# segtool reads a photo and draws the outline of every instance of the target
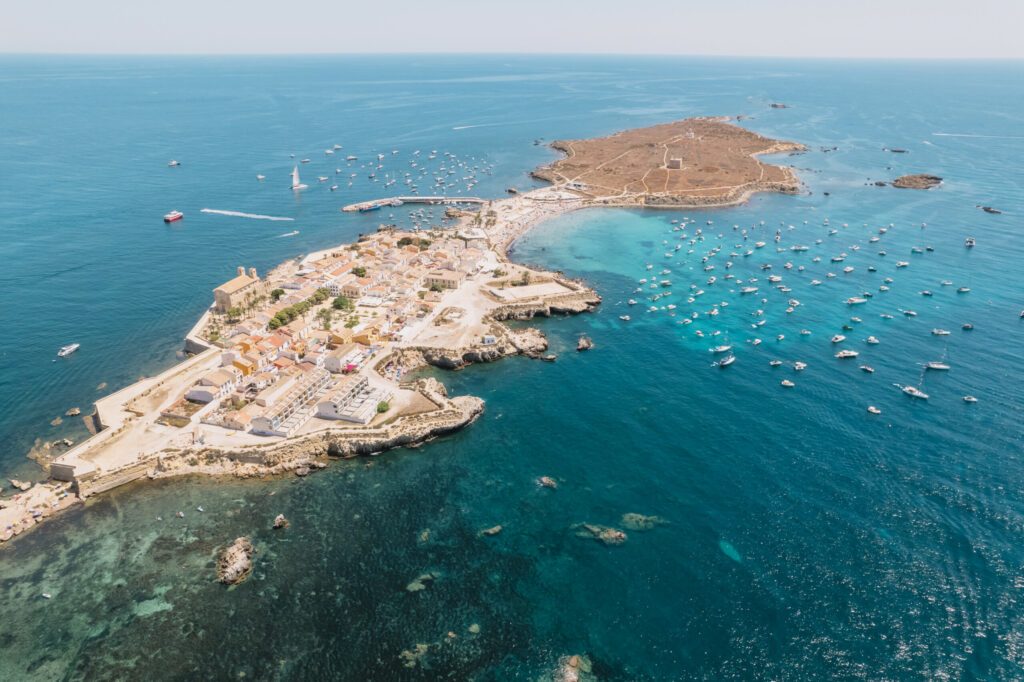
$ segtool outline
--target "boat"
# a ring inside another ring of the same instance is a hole
[[[758,289],[757,287],[744,287],[740,289],[740,293],[743,294],[748,294],[755,293],[759,290]]]
[[[363,205],[358,208],[359,213],[364,213],[368,212],[377,211],[381,209],[381,204],[370,204],[368,205]]]
[[[541,356],[541,360],[545,362],[555,362],[557,358],[557,355],[553,354],[548,354]]]
[[[167,163],[168,167],[177,167],[181,165],[180,161],[175,160],[171,160]]]
[[[867,302],[867,298],[855,297],[851,297],[845,300],[846,305],[855,305],[862,304]]]
[[[629,315],[621,315],[623,316],[619,316],[619,319],[623,321],[630,321],[631,319]]]
[[[965,287],[960,287],[957,289],[957,293],[967,293],[971,291],[972,290],[968,287],[964,286]]]
[[[353,161],[358,160],[358,157],[353,155],[350,155],[346,157],[347,162],[348,161]]]
[[[732,345],[720,345],[710,349],[710,352],[716,354],[728,352],[732,349]]]
[[[967,403],[974,403],[979,402],[977,398],[971,395],[966,395],[963,397],[963,401]]]
[[[905,261],[899,261],[895,264],[897,268],[903,268],[909,266],[909,262]]]
[[[163,216],[163,221],[166,223],[170,223],[178,221],[183,219],[184,215],[181,211],[173,210]]]
[[[869,405],[867,409],[869,413],[877,415],[877,414],[881,414],[881,410],[873,405]]]
[[[974,329],[973,324],[969,323],[966,323],[962,325],[962,330],[968,331]]]
[[[785,379],[781,381],[781,385],[784,387],[790,388],[795,386],[795,384],[792,380]]]
[[[258,181],[262,181],[265,180],[265,176],[261,174],[257,174],[256,178]]]
[[[947,336],[951,333],[947,330],[937,328],[931,329],[931,334],[937,336]]]
[[[927,400],[929,396],[925,393],[916,387],[912,386],[900,386],[897,384],[900,388],[902,392],[914,398],[918,399]]]
[[[831,342],[834,343],[839,343],[845,340],[846,338],[844,335],[840,334],[836,334],[831,338]]]
[[[905,316],[909,317],[913,317],[918,316],[916,312],[912,310],[906,310],[902,311]]]
[[[637,301],[634,299],[630,299],[627,301],[628,305],[632,306],[637,304]]]
[[[775,359],[769,361],[769,365],[773,367],[781,366],[782,362],[782,361]]]
[[[301,183],[298,168],[299,167],[295,166],[291,175],[292,179],[291,189],[296,191],[305,189],[309,186]]]
[[[841,359],[846,359],[853,358],[857,357],[859,353],[856,351],[845,349],[835,354],[834,358]]]
[[[66,345],[60,348],[57,354],[60,357],[66,357],[70,355],[76,351],[80,348],[80,344],[76,343],[71,343],[73,344]]]
[[[726,367],[734,363],[736,359],[735,355],[730,354],[730,355],[725,356],[718,361],[712,364],[715,366],[722,368]]]
[[[929,370],[943,371],[947,371],[951,369],[950,365],[940,361],[931,361],[925,364],[925,368]]]
[[[799,361],[795,361],[793,367],[795,371],[802,371],[807,367],[806,363]]]
[[[866,340],[867,344],[875,345],[879,343],[879,341],[876,337],[872,336],[868,336]]]
[[[859,368],[863,371],[867,373],[874,373],[875,370],[871,366],[867,365],[861,365]]]
[[[966,237],[964,244],[966,248],[972,248],[975,246],[976,242],[974,238],[972,237],[968,237],[967,239]]]

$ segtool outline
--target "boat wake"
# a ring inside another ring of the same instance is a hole
[[[235,211],[222,210],[203,208],[200,212],[205,213],[252,219],[275,221],[293,221],[295,218],[287,217],[280,217],[258,214],[253,214]]]
[[[279,234],[277,238],[285,238],[295,236],[301,233],[297,230],[294,231],[288,232],[280,235]]]
[[[933,132],[932,136],[949,137],[976,138],[995,139],[1024,140],[1024,136],[1011,136],[991,135],[977,134],[953,133]]]

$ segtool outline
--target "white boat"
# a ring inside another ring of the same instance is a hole
[[[78,350],[80,348],[80,344],[76,343],[71,344],[67,345],[60,348],[57,354],[60,357],[66,357]]]
[[[897,268],[901,268],[909,266],[909,262],[905,261],[899,261],[895,264]]]
[[[628,305],[632,306],[637,304],[637,301],[634,299],[630,299],[627,301]]]
[[[868,336],[866,340],[867,344],[875,345],[879,343],[879,341],[876,337],[872,336]]]
[[[869,405],[867,409],[869,413],[874,414],[876,415],[881,414],[881,410],[873,405]]]
[[[950,331],[936,328],[931,331],[932,335],[941,336],[945,336],[950,335]]]
[[[258,181],[262,181],[265,180],[265,176],[261,174],[257,174],[256,178]]]
[[[775,367],[779,366],[783,363],[782,362],[781,360],[774,359],[769,362],[770,366]]]
[[[950,365],[940,361],[931,361],[925,364],[926,369],[930,370],[943,371],[947,371],[951,369]]]
[[[839,343],[845,340],[846,338],[844,335],[840,334],[836,334],[831,338],[831,342],[834,343]]]
[[[181,165],[179,161],[175,160],[172,160],[167,163],[168,167],[177,167]]]
[[[736,358],[735,356],[730,354],[724,357],[720,360],[714,363],[714,366],[721,368],[727,367],[735,362]]]
[[[846,359],[853,358],[857,357],[859,353],[856,351],[845,349],[835,354],[834,358],[841,359]]]
[[[855,297],[851,297],[845,300],[846,305],[855,305],[862,304],[867,302],[867,298]]]
[[[871,366],[867,365],[861,365],[860,368],[863,371],[867,373],[874,373],[874,369]]]
[[[967,403],[974,403],[979,402],[977,398],[971,395],[967,395],[963,397],[963,401]]]
[[[728,352],[732,349],[732,345],[720,345],[710,349],[710,352],[715,353],[715,354]]]
[[[173,210],[163,216],[163,221],[166,223],[172,223],[183,219],[184,215],[181,211]]]
[[[792,381],[787,379],[785,379],[781,381],[781,385],[788,388],[796,386],[794,385],[796,384]]]
[[[631,319],[629,315],[621,315],[623,316],[619,316],[619,319],[623,321],[630,321]]]
[[[740,289],[740,293],[743,294],[748,294],[755,293],[759,290],[758,289],[757,287],[744,287]]]
[[[807,367],[806,363],[800,361],[796,361],[793,367],[795,371],[802,371]]]
[[[308,188],[308,186],[301,183],[298,168],[299,167],[295,166],[292,173],[292,182],[291,189],[298,191]]]
[[[930,396],[919,389],[913,386],[902,386],[901,389],[904,393],[914,398],[925,400]]]

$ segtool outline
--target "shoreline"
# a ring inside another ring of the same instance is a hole
[[[398,447],[414,446],[468,426],[484,411],[484,401],[472,396],[448,397],[443,385],[433,378],[402,383],[404,373],[429,365],[449,370],[517,355],[541,359],[548,341],[537,329],[510,329],[503,321],[592,311],[602,299],[581,282],[514,263],[509,256],[515,242],[533,228],[554,217],[586,208],[712,209],[743,204],[760,191],[795,193],[800,187],[794,171],[783,168],[783,183],[756,178],[712,195],[647,193],[602,197],[590,195],[576,183],[561,183],[482,203],[479,213],[464,214],[449,231],[481,255],[479,264],[452,288],[440,288],[430,312],[381,340],[368,342],[369,357],[355,375],[382,394],[393,395],[403,407],[389,408],[360,427],[338,423],[319,425],[279,438],[216,430],[207,419],[214,410],[207,406],[169,426],[160,421],[203,376],[221,366],[229,352],[221,338],[210,333],[220,320],[214,306],[204,312],[185,336],[184,347],[192,356],[154,377],[143,379],[98,400],[91,414],[83,417],[95,427],[94,435],[49,463],[50,478],[0,504],[0,544],[38,526],[47,518],[92,496],[134,481],[196,474],[244,477],[301,473],[325,467],[327,459],[380,453]],[[372,253],[390,243],[392,232],[382,231],[353,243],[335,246],[277,265],[266,278],[267,288],[366,245]],[[780,143],[750,156],[796,150],[795,143]],[[534,177],[557,166],[563,159],[533,172]],[[454,241],[430,231],[432,239]],[[413,233],[394,232],[412,241]]]

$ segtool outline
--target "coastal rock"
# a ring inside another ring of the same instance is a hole
[[[930,189],[942,183],[943,179],[938,176],[927,174],[911,174],[898,177],[892,183],[892,187],[915,189]]]
[[[559,660],[557,669],[553,677],[554,682],[593,682],[598,679],[593,673],[593,665],[591,660],[585,655],[572,655],[568,656],[564,656]]]
[[[296,468],[294,474],[299,477],[304,477],[309,475],[310,471],[309,467],[305,465]]]
[[[275,518],[273,524],[273,529],[282,529],[287,528],[290,524],[289,522],[283,514],[278,514]]]
[[[621,523],[624,527],[630,530],[640,531],[652,529],[658,525],[668,523],[659,516],[648,516],[637,513],[627,513],[622,516]]]
[[[72,407],[66,411],[65,416],[70,417],[79,416],[81,412],[80,408],[76,407]]]
[[[548,476],[542,476],[537,479],[537,484],[543,487],[554,489],[557,489],[558,485],[556,480]]]
[[[627,534],[623,531],[619,529],[594,524],[582,523],[575,526],[577,537],[593,539],[597,540],[607,545],[619,545],[624,543],[628,538]]]
[[[220,554],[217,565],[217,574],[220,582],[231,585],[241,583],[248,577],[252,570],[252,559],[255,553],[255,549],[248,538],[243,536],[238,538]]]
[[[32,488],[33,483],[11,478],[13,479],[9,479],[12,486],[22,492],[27,491]]]

